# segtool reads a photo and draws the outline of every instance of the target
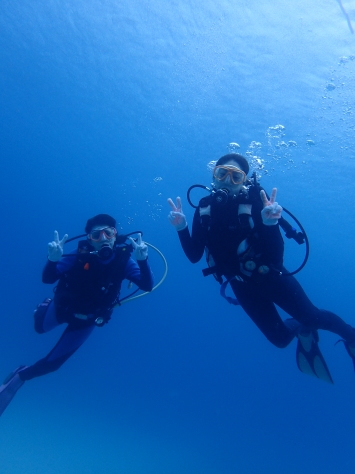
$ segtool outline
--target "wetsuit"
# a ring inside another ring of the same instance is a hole
[[[199,262],[205,250],[213,274],[219,279],[223,276],[230,281],[230,285],[240,305],[269,341],[279,348],[286,347],[302,328],[327,330],[337,334],[348,342],[355,342],[355,330],[334,313],[319,309],[313,305],[296,279],[292,276],[283,276],[280,272],[288,272],[283,266],[284,243],[278,225],[265,226],[261,218],[262,202],[255,199],[251,207],[251,215],[243,213],[242,203],[246,200],[241,195],[223,206],[216,203],[211,196],[203,199],[195,212],[191,236],[188,227],[178,232],[179,238],[185,254],[192,263]],[[292,317],[283,322],[275,305],[282,309]]]
[[[35,330],[39,333],[47,332],[65,322],[67,327],[58,342],[48,355],[34,364],[21,371],[20,378],[24,381],[57,370],[86,340],[96,326],[95,321],[100,317],[104,324],[109,320],[118,296],[122,281],[126,279],[133,282],[143,291],[151,291],[153,286],[153,278],[147,260],[136,261],[131,258],[129,252],[123,256],[122,246],[116,246],[112,257],[107,260],[102,260],[95,256],[64,257],[57,262],[47,261],[42,274],[42,282],[52,284],[59,280],[53,300],[48,299],[35,311]]]

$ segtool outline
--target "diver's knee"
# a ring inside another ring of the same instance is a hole
[[[282,336],[279,334],[272,334],[268,333],[270,334],[265,334],[265,335],[269,342],[270,342],[276,347],[282,349],[288,346],[288,345],[291,341],[293,338]]]
[[[275,347],[280,348],[278,349],[282,349],[286,348],[289,344],[290,342],[289,340],[285,341],[282,341],[279,340],[275,341],[271,341]]]

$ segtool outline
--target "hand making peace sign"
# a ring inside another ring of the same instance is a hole
[[[176,201],[176,205],[175,205],[171,198],[168,198],[168,202],[170,206],[172,209],[169,214],[168,217],[171,223],[177,231],[183,230],[187,227],[187,223],[185,215],[183,214],[182,207],[181,198],[177,196]]]
[[[58,231],[54,231],[54,239],[53,241],[48,243],[48,259],[51,261],[56,262],[62,257],[64,245],[68,237],[68,234],[65,234],[62,240],[59,240],[59,236]]]
[[[273,188],[271,194],[270,199],[268,199],[264,190],[260,190],[260,194],[263,204],[263,209],[261,212],[261,214],[264,225],[275,225],[278,223],[278,219],[281,217],[282,207],[275,201],[277,192],[277,188]]]
[[[130,240],[135,252],[135,256],[137,260],[146,260],[148,257],[148,247],[144,241],[142,241],[142,238],[141,233],[138,233],[137,239],[135,241],[134,239],[130,237]]]

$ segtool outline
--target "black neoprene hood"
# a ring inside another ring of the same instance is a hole
[[[111,216],[107,214],[98,214],[87,221],[85,228],[85,233],[89,234],[92,229],[96,226],[105,226],[116,227],[116,220]]]

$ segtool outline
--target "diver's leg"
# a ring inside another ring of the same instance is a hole
[[[255,283],[245,283],[245,288],[242,281],[234,285],[235,293],[242,307],[270,341],[278,347],[285,347],[296,335],[298,339],[296,354],[296,360],[299,369],[303,372],[324,380],[333,384],[332,378],[326,363],[318,347],[318,335],[316,331],[304,326],[301,322],[293,318],[282,321],[271,299],[273,294],[269,286],[265,285],[266,279]],[[276,297],[274,301],[278,304]]]
[[[273,301],[294,318],[301,322],[303,326],[313,330],[321,329],[330,331],[340,336],[343,341],[347,351],[351,358],[355,367],[355,329],[348,324],[333,312],[320,309],[314,306],[305,293],[303,289],[296,279],[292,276],[282,276],[276,278],[271,290],[270,291],[273,295]]]
[[[55,347],[50,351],[48,355],[31,366],[25,368],[19,375],[21,380],[25,381],[48,373],[56,370],[84,343],[94,329],[95,325],[94,324],[86,325],[81,326],[77,325],[69,325],[64,332]]]
[[[294,320],[284,323],[278,313],[276,308],[271,299],[264,290],[262,286],[247,282],[232,280],[230,283],[232,289],[243,309],[271,343],[280,348],[284,348],[290,343],[297,333],[301,325]]]
[[[312,329],[318,329],[327,330],[338,335],[349,342],[355,342],[355,329],[353,328],[334,313],[330,311],[320,309],[314,306],[297,280],[292,276],[277,276],[267,281],[268,293],[277,305],[303,325]]]
[[[48,355],[31,366],[21,366],[8,376],[0,387],[0,416],[9,404],[19,388],[23,385],[24,382],[31,379],[48,373],[56,370],[84,343],[94,329],[95,325],[91,324],[78,323],[69,325],[64,332],[56,345]],[[43,325],[48,329],[50,326],[49,321],[55,322],[50,317],[47,321],[48,325]]]
[[[25,371],[32,368],[25,366],[20,366],[8,376],[0,387],[0,415],[2,414],[26,379],[25,377]],[[48,298],[38,305],[34,313],[34,324],[36,332],[41,333],[49,331],[60,324],[57,317],[53,301],[49,298]]]

